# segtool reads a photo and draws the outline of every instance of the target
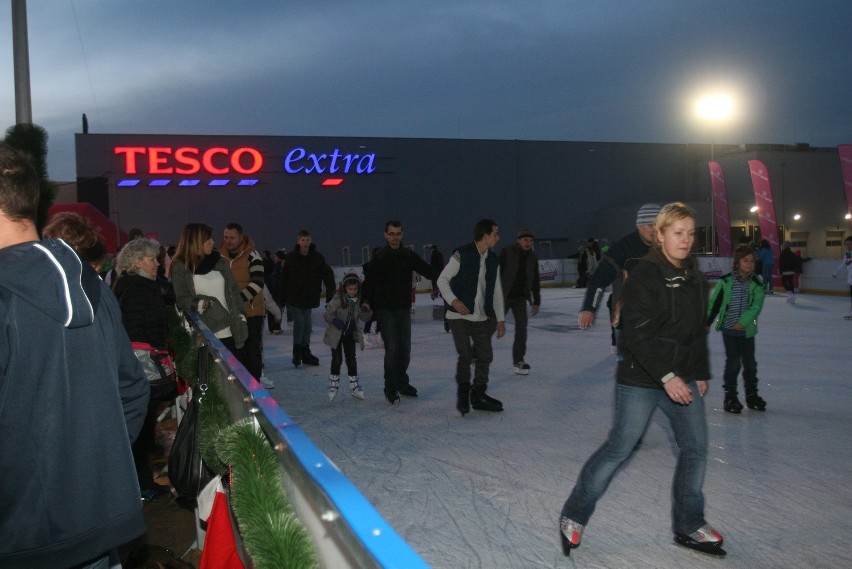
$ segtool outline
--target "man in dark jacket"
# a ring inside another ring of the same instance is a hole
[[[518,232],[516,243],[503,249],[500,254],[501,281],[506,312],[511,310],[515,321],[515,335],[512,350],[515,375],[529,375],[530,367],[525,361],[528,319],[527,312],[527,304],[531,303],[531,313],[533,317],[537,315],[541,303],[540,286],[540,277],[537,254],[532,250],[535,235],[528,229],[522,229]]]
[[[319,306],[322,286],[326,288],[326,303],[330,300],[336,289],[332,270],[326,262],[323,255],[316,251],[311,235],[307,230],[301,230],[298,234],[295,249],[286,255],[282,271],[280,292],[282,304],[286,304],[288,314],[293,314],[293,363],[296,367],[302,363],[313,366],[319,365],[319,359],[310,352],[310,340],[312,331],[311,318],[311,310]]]
[[[393,220],[386,222],[384,235],[387,243],[370,262],[364,265],[364,303],[373,310],[385,344],[384,372],[385,396],[391,404],[399,400],[400,394],[412,397],[417,397],[417,389],[411,385],[407,370],[410,362],[411,340],[411,291],[413,271],[430,280],[436,279],[438,275],[420,256],[402,245],[403,229],[400,221]]]
[[[656,217],[660,210],[660,206],[652,203],[642,205],[637,213],[636,230],[615,242],[606,252],[589,280],[581,311],[578,317],[578,327],[584,331],[594,323],[595,313],[599,307],[605,291],[610,284],[613,286],[611,304],[615,310],[620,293],[625,263],[630,259],[638,259],[647,254],[654,237],[654,224]]]
[[[82,263],[71,247],[61,240],[40,241],[34,224],[39,200],[39,178],[25,156],[0,143],[0,338],[0,477],[0,565],[3,569],[89,567],[99,563],[109,566],[119,563],[114,549],[145,532],[142,504],[130,447],[139,432],[147,410],[149,386],[122,325],[120,310],[113,294],[87,263]]]
[[[463,416],[471,409],[495,412],[503,412],[502,402],[487,395],[486,391],[489,380],[489,370],[493,355],[491,338],[496,333],[499,339],[505,334],[505,313],[498,257],[492,250],[499,240],[499,229],[495,221],[483,218],[474,225],[474,241],[456,249],[446,267],[439,276],[438,284],[448,309],[447,315],[458,356],[456,373],[457,391],[457,409]],[[473,362],[475,369],[472,386],[470,369]]]

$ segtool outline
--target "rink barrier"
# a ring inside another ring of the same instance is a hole
[[[187,319],[200,336],[201,343],[210,354],[217,369],[214,376],[234,423],[250,417],[265,436],[276,453],[285,491],[297,516],[310,535],[316,547],[321,567],[344,567],[398,569],[417,569],[429,567],[387,522],[349,479],[319,449],[274,399],[194,313],[186,313]]]

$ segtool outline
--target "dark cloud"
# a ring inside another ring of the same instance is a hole
[[[635,7],[619,2],[458,2],[227,2],[221,1],[116,3],[112,2],[32,3],[28,6],[34,120],[51,133],[49,168],[54,179],[73,178],[73,132],[80,132],[80,115],[86,111],[93,132],[183,133],[596,140],[647,142],[726,142],[809,143],[825,147],[850,142],[852,69],[850,61],[852,2],[657,2]],[[739,116],[727,127],[702,125],[691,116],[690,102],[700,91],[722,86],[731,89],[739,97]],[[0,123],[15,123],[10,53],[1,50],[0,77],[8,87],[0,95]],[[0,13],[0,29],[9,29],[9,12]]]

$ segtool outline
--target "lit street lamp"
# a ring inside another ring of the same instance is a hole
[[[716,126],[728,120],[732,115],[734,108],[733,100],[729,95],[722,93],[715,93],[701,98],[697,101],[695,109],[698,117]],[[713,202],[712,185],[711,186],[710,213],[710,253],[715,254],[716,235],[715,214],[715,207]],[[711,129],[711,141],[710,148],[711,152],[710,161],[714,161],[714,153],[715,129]]]

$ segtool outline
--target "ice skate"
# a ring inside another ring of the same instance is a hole
[[[676,533],[674,539],[677,544],[690,549],[703,553],[719,557],[723,557],[727,554],[721,546],[724,540],[722,536],[708,524],[706,524],[691,534],[686,534]]]
[[[302,346],[298,345],[294,345],[293,347],[292,362],[296,368],[302,363]]]
[[[584,526],[564,516],[562,516],[560,520],[560,536],[563,552],[565,556],[570,556],[570,550],[579,546],[584,528]]]
[[[266,376],[264,372],[259,379],[260,384],[266,389],[274,389],[275,385],[273,381]]]
[[[766,402],[758,395],[755,393],[747,396],[746,399],[746,404],[749,409],[759,411],[766,411]]]
[[[385,346],[381,333],[376,332],[374,338],[375,336],[375,341],[374,343],[377,348],[384,348]]]
[[[349,376],[349,386],[352,397],[362,400],[366,397],[360,385],[358,376]]]
[[[328,394],[328,398],[330,402],[334,400],[338,392],[339,388],[339,375],[329,375]]]
[[[399,393],[395,390],[390,390],[386,388],[384,391],[385,396],[389,403],[392,405],[399,403],[400,399]]]
[[[470,405],[475,410],[494,412],[500,412],[504,411],[502,403],[498,400],[486,395],[485,390],[485,386],[474,386],[470,392]]]
[[[725,412],[734,414],[738,414],[742,411],[743,407],[738,398],[737,395],[732,393],[733,394],[726,394],[724,402],[724,408]]]
[[[367,349],[371,349],[374,347],[373,344],[370,339],[370,334],[368,333],[369,334],[365,334],[363,339],[364,343],[364,348]]]
[[[418,397],[418,392],[416,388],[410,384],[404,384],[399,389],[399,394],[409,397]]]
[[[315,366],[319,366],[319,359],[311,353],[309,346],[302,346],[302,362],[306,365]]]
[[[522,360],[519,362],[514,362],[514,373],[518,375],[528,375],[530,372],[530,366]]]
[[[456,407],[462,417],[470,411],[470,385],[467,383],[457,385],[457,403]]]

